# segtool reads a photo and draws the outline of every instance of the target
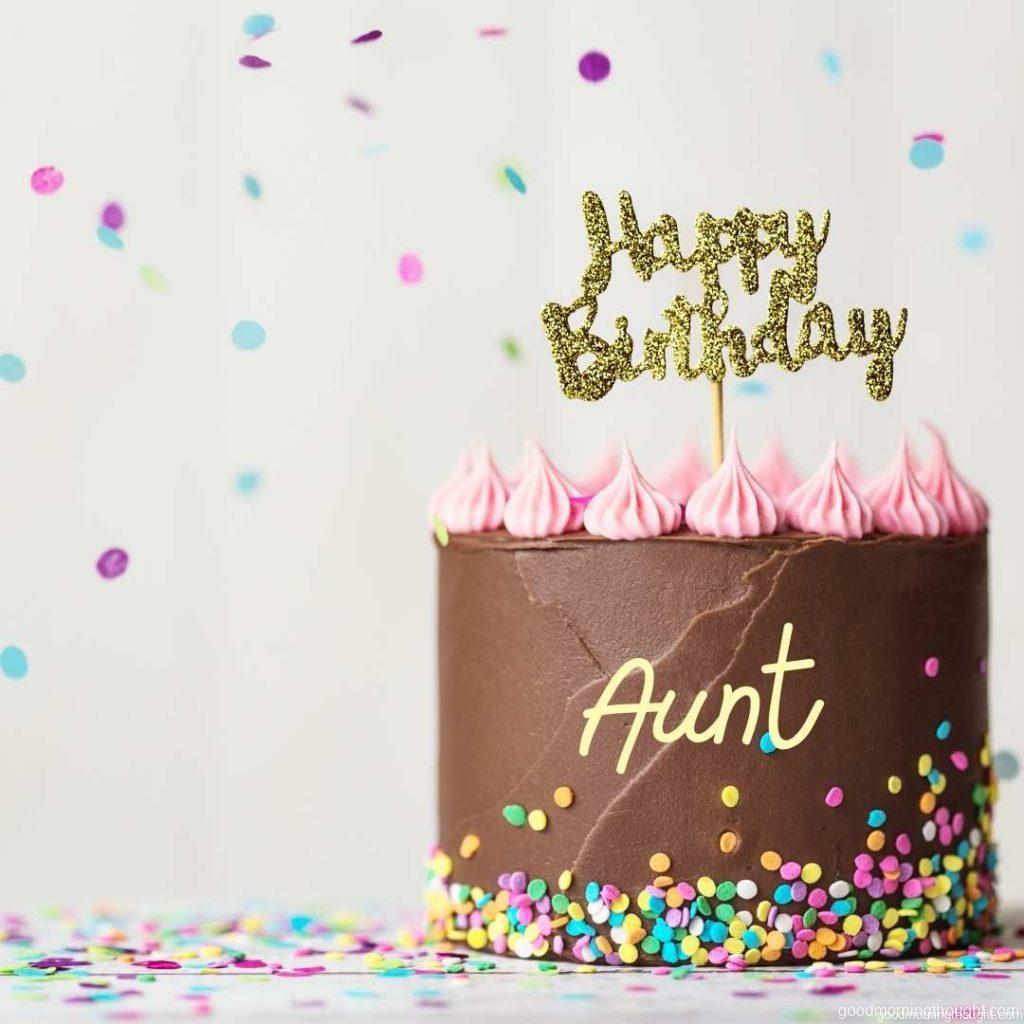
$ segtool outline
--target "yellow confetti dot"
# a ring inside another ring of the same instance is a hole
[[[902,788],[902,779],[898,776],[893,775],[888,778],[887,787],[891,794],[898,794]]]
[[[932,757],[928,754],[922,754],[918,761],[918,774],[923,777],[928,775],[932,767]]]
[[[721,792],[721,799],[723,804],[729,808],[733,808],[737,806],[739,801],[740,796],[738,788],[733,785],[726,785]]]
[[[884,847],[886,839],[884,832],[880,830],[874,830],[867,836],[866,843],[868,849],[873,852],[878,852]]]
[[[801,873],[801,877],[802,881],[808,884],[812,884],[820,880],[822,873],[821,867],[817,863],[811,862],[803,866]],[[825,942],[824,939],[819,941]]]
[[[433,859],[433,868],[434,874],[443,879],[450,877],[452,873],[452,869],[453,865],[450,856],[442,852],[438,852]]]
[[[564,809],[570,807],[574,801],[574,794],[571,788],[567,786],[560,786],[554,791],[553,798],[556,805],[560,808]]]
[[[769,871],[774,871],[778,870],[782,863],[781,855],[774,851],[766,851],[762,853],[760,860],[762,867]]]
[[[487,942],[487,933],[483,928],[477,927],[469,929],[466,936],[466,941],[469,946],[474,949],[480,949],[484,948]]]
[[[546,813],[540,809],[535,809],[530,811],[527,820],[530,828],[536,831],[543,831],[547,828],[548,821]]]
[[[567,869],[561,872],[558,879],[558,885],[560,890],[565,891],[572,885],[573,877],[572,872]]]
[[[699,893],[705,897],[710,898],[716,894],[717,887],[715,881],[708,876],[702,876],[697,880],[696,887]]]
[[[463,838],[460,844],[459,851],[460,856],[464,859],[469,859],[477,852],[480,846],[480,840],[478,836],[474,834],[466,834]]]
[[[671,865],[670,858],[664,853],[659,852],[652,855],[649,861],[649,865],[652,871],[660,874],[668,871]]]
[[[733,831],[726,830],[720,835],[719,842],[720,849],[724,853],[731,853],[736,848],[738,841],[737,835]]]
[[[623,963],[630,964],[634,963],[638,958],[638,950],[632,943],[626,942],[621,945],[618,951]]]
[[[843,929],[844,933],[852,936],[858,934],[861,930],[863,922],[861,917],[852,913],[846,917],[843,922]]]

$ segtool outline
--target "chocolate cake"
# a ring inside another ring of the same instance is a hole
[[[693,455],[654,485],[639,473],[628,451],[592,494],[583,494],[531,444],[519,480],[506,481],[485,451],[465,458],[432,504],[439,554],[439,846],[432,854],[427,891],[431,936],[477,949],[584,963],[729,966],[923,954],[979,940],[995,924],[991,806],[995,788],[987,737],[987,508],[956,473],[940,441],[930,465],[916,467],[904,443],[890,472],[868,489],[855,484],[851,461],[833,447],[818,474],[796,487],[779,465],[751,474],[733,442],[723,465],[710,477]]]

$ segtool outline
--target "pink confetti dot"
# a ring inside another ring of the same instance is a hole
[[[114,231],[119,231],[124,224],[125,218],[122,207],[117,202],[112,202],[105,205],[101,214],[101,220],[104,225]]]
[[[32,174],[30,181],[31,187],[36,194],[45,195],[57,192],[62,186],[64,182],[64,174],[53,166],[45,166],[36,169]]]
[[[580,58],[578,68],[580,74],[584,80],[591,82],[600,82],[609,76],[611,64],[609,59],[605,54],[598,51],[589,51]]]
[[[254,69],[268,68],[272,63],[256,55],[244,55],[239,60],[239,64],[244,67]]]
[[[399,260],[398,269],[399,276],[403,283],[412,285],[420,282],[423,276],[423,267],[422,262],[418,256],[414,254],[408,253],[402,255]]]
[[[968,766],[968,758],[964,751],[958,750],[950,753],[950,759],[954,766],[961,772],[966,770]]]
[[[832,808],[837,808],[844,802],[844,791],[839,786],[833,786],[827,792],[825,798],[825,803]]]
[[[103,552],[96,563],[96,568],[99,575],[105,579],[113,579],[118,577],[126,571],[130,557],[125,550],[118,548],[112,548]]]
[[[924,663],[924,673],[930,678],[935,678],[939,674],[940,664],[938,657],[934,656],[929,656]]]

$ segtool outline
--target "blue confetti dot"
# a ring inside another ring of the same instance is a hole
[[[242,24],[242,29],[245,34],[251,37],[258,37],[264,35],[274,29],[276,23],[274,17],[268,14],[254,14],[247,17]]]
[[[1011,750],[1002,750],[995,754],[993,762],[997,777],[1001,780],[1010,780],[1016,778],[1020,772],[1020,767],[1018,758]]]
[[[232,331],[232,342],[239,349],[245,351],[255,350],[261,347],[266,339],[266,332],[262,325],[253,321],[244,320],[237,322]]]
[[[988,241],[986,232],[980,228],[968,228],[961,232],[960,239],[960,246],[966,253],[975,254],[983,251],[987,246]]]
[[[15,383],[19,382],[24,378],[26,371],[25,365],[21,358],[11,353],[0,354],[0,379],[10,383]]]
[[[769,733],[765,732],[760,738],[759,745],[762,752],[768,754],[775,752],[776,748],[774,743]]]
[[[111,249],[120,250],[124,248],[124,243],[117,232],[105,225],[101,225],[97,227],[96,234],[98,239],[102,244]]]
[[[752,396],[766,396],[769,392],[769,387],[766,383],[750,379],[737,382],[735,386],[735,390],[738,394],[742,394]]]
[[[525,194],[527,190],[525,182],[519,173],[509,165],[504,168],[504,174],[508,182],[515,190],[521,194]]]
[[[20,647],[11,645],[4,648],[0,653],[0,669],[6,677],[12,680],[20,680],[28,673],[28,660],[26,655]]]
[[[942,720],[936,728],[936,737],[940,740],[947,740],[951,733],[951,723],[947,720]]]
[[[235,489],[237,493],[244,495],[252,494],[260,488],[262,484],[262,479],[260,473],[254,470],[247,470],[239,473],[235,479]]]
[[[911,147],[909,155],[912,164],[919,169],[925,170],[934,168],[942,163],[945,153],[943,144],[932,138],[923,138],[915,141]]]
[[[871,810],[867,817],[867,824],[873,828],[879,828],[885,824],[887,817],[884,811],[876,808]]]
[[[243,178],[243,183],[245,190],[250,197],[254,199],[259,199],[262,195],[262,187],[258,179],[251,175],[245,175]]]
[[[827,75],[832,78],[836,79],[840,77],[842,69],[840,60],[838,56],[834,51],[829,50],[822,53],[821,58],[822,67]]]

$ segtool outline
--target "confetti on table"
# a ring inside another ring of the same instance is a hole
[[[62,172],[53,166],[45,166],[37,169],[31,175],[30,183],[33,191],[41,195],[47,195],[57,192],[64,183],[64,176]]]
[[[579,72],[583,79],[589,82],[600,82],[609,76],[611,64],[608,57],[600,51],[589,51],[580,58],[578,66]]]
[[[26,371],[25,365],[21,358],[12,353],[0,354],[0,379],[8,383],[18,383],[24,378]]]
[[[504,177],[514,190],[521,194],[525,194],[527,190],[525,182],[519,172],[510,166],[504,166],[503,171]]]
[[[28,671],[28,660],[24,651],[18,646],[11,645],[0,650],[0,671],[9,679],[16,681],[24,678]]]
[[[274,17],[268,14],[260,13],[249,15],[242,23],[242,31],[253,39],[257,39],[265,35],[274,29],[276,24]]]
[[[100,219],[102,224],[114,231],[119,231],[123,226],[125,222],[125,215],[122,207],[117,202],[111,202],[106,204],[102,210]]]
[[[162,292],[166,290],[166,281],[160,271],[153,267],[149,266],[142,266],[139,271],[141,279],[146,286],[155,291]]]
[[[101,554],[96,564],[96,570],[103,579],[114,579],[122,575],[126,571],[129,560],[128,552],[119,548],[110,548]]]
[[[522,357],[522,350],[517,340],[511,336],[507,336],[501,340],[501,348],[505,355],[512,361],[519,361]]]
[[[351,43],[357,45],[375,41],[381,38],[383,34],[382,30],[378,29],[372,29],[352,39]]]
[[[416,254],[408,253],[402,255],[399,260],[398,269],[399,276],[403,283],[411,285],[419,283],[422,279],[423,275],[423,267],[421,259]]]
[[[266,332],[263,326],[257,322],[248,320],[243,320],[236,323],[231,332],[232,341],[236,348],[245,351],[255,350],[261,347],[266,339]]]
[[[234,483],[234,487],[237,493],[243,495],[249,495],[255,493],[262,485],[262,481],[261,474],[255,470],[243,470],[236,475]]]
[[[841,63],[839,57],[834,51],[826,50],[821,54],[821,62],[826,75],[833,79],[838,79],[841,75]]]
[[[245,175],[243,178],[243,185],[246,192],[252,199],[259,199],[262,195],[262,187],[258,179],[251,175]]]
[[[909,154],[911,163],[919,169],[925,170],[934,168],[941,164],[944,158],[944,136],[937,132],[927,132],[915,136]]]
[[[981,252],[987,247],[988,241],[986,232],[980,228],[975,227],[963,230],[960,235],[959,240],[960,246],[963,251],[970,254],[976,254]]]
[[[239,63],[242,67],[254,69],[258,69],[267,68],[272,66],[270,62],[256,55],[245,55],[239,58]]]
[[[116,250],[122,250],[124,247],[124,241],[116,231],[104,224],[100,224],[96,230],[96,234],[99,241],[106,247]]]
[[[993,762],[997,776],[1000,780],[1005,781],[1014,779],[1019,775],[1020,769],[1019,761],[1015,753],[1007,748],[996,753],[994,756]]]

